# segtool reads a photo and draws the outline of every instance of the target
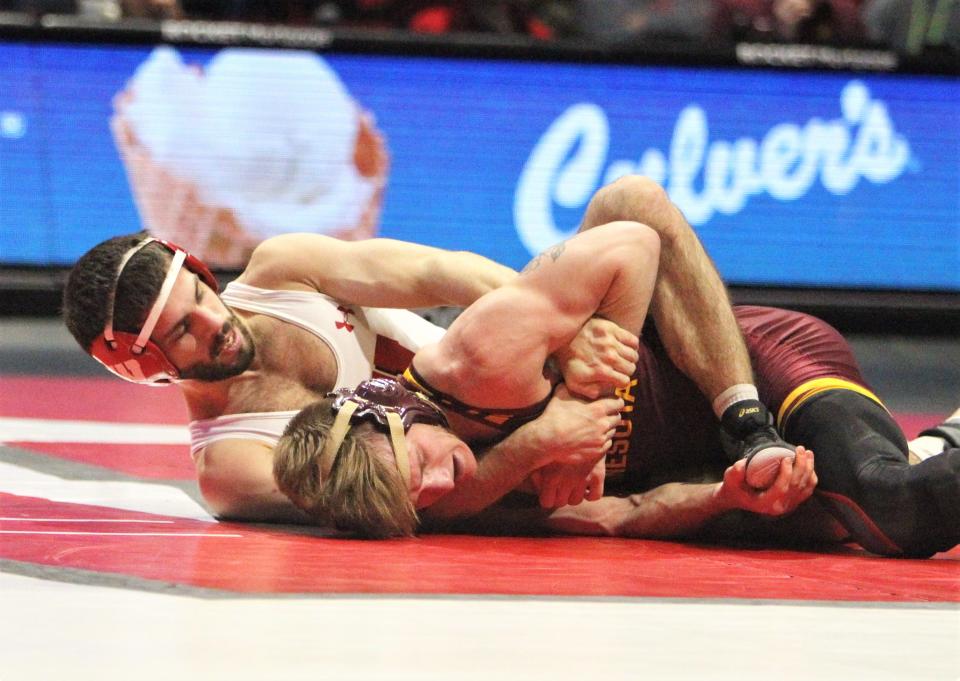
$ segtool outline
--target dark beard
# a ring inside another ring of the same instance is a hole
[[[224,365],[214,362],[197,364],[192,367],[181,372],[180,378],[209,382],[215,382],[238,376],[249,368],[255,357],[255,345],[252,337],[248,329],[235,315],[231,314],[231,319],[225,323],[220,338],[224,338],[235,325],[244,341],[242,348],[231,365]],[[220,339],[215,354],[219,353],[219,346],[224,342]]]

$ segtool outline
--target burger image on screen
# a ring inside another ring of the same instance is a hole
[[[351,97],[338,75],[318,56],[310,52],[227,49],[218,52],[204,68],[186,64],[174,48],[159,47],[139,66],[124,90],[115,97],[111,126],[144,227],[154,235],[178,243],[219,269],[242,269],[254,247],[265,238],[287,232],[315,232],[347,239],[368,238],[377,232],[388,165],[386,146],[371,114]]]

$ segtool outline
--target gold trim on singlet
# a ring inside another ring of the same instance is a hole
[[[784,400],[778,412],[777,419],[778,427],[782,433],[787,422],[797,409],[814,396],[823,392],[833,390],[849,390],[862,395],[875,402],[886,410],[885,404],[870,390],[860,385],[838,377],[823,377],[810,380],[803,383],[792,391]]]
[[[407,382],[407,387],[415,390],[442,407],[443,409],[501,431],[510,431],[535,418],[543,412],[552,395],[548,395],[543,401],[528,407],[520,408],[494,408],[490,409],[474,407],[435,389],[410,365],[403,373],[401,383]]]
[[[430,391],[424,387],[421,382],[417,380],[417,376],[412,372],[412,366],[408,366],[403,372],[402,375],[403,379],[409,382],[417,389],[425,394]]]

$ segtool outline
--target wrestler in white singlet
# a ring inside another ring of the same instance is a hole
[[[231,308],[267,315],[293,324],[314,334],[329,347],[337,363],[337,378],[333,389],[352,387],[376,374],[392,376],[402,372],[409,364],[415,351],[424,344],[436,342],[445,330],[407,310],[353,306],[346,306],[319,292],[267,290],[232,281],[222,292],[221,299]],[[253,439],[274,447],[289,420],[300,410],[242,413],[194,421],[189,424],[192,456],[213,442],[225,439]]]

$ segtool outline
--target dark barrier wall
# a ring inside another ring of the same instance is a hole
[[[736,286],[914,292],[960,294],[960,79],[948,69],[904,68],[891,52],[741,45],[733,53],[694,55],[667,50],[641,56],[519,46],[421,41],[367,41],[311,30],[175,22],[136,30],[89,30],[69,25],[7,28],[0,43],[0,268],[64,268],[101,239],[146,227],[197,252],[224,270],[237,270],[257,241],[284,231],[313,231],[351,238],[383,236],[478,252],[514,267],[574,231],[589,197],[599,186],[629,172],[661,181],[697,230],[727,281]]]

